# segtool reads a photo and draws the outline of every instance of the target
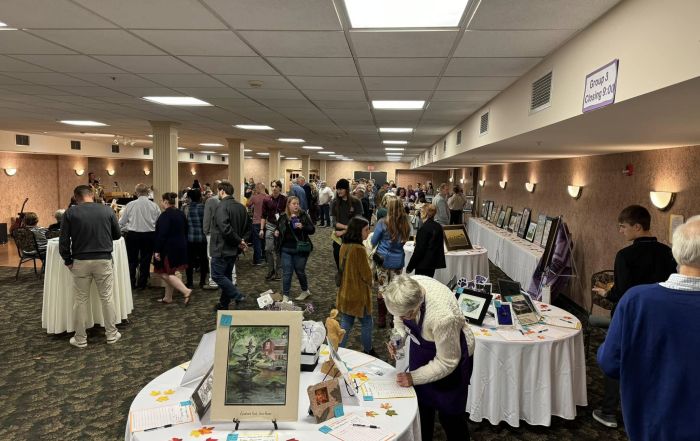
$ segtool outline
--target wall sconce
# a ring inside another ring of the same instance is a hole
[[[149,174],[150,176],[151,171],[148,169],[144,169],[143,171],[144,175],[148,176]]]
[[[196,174],[196,170],[194,169],[191,170],[191,175],[195,176]]]
[[[13,176],[16,174],[17,170],[16,168],[5,168],[4,171],[7,176]]]
[[[535,183],[526,182],[525,185],[526,190],[531,193],[533,193],[535,189]]]
[[[450,177],[449,180],[450,183],[454,182],[453,181],[453,177]]]
[[[503,181],[499,181],[499,186],[501,189],[505,189],[507,184],[507,181],[505,180],[501,180]]]
[[[577,199],[580,197],[582,188],[581,186],[568,185],[570,186],[567,186],[567,191],[570,197]]]
[[[673,202],[675,197],[675,193],[671,192],[651,191],[650,194],[650,199],[653,205],[657,208],[663,211],[670,207]]]
[[[109,176],[113,176],[115,174],[115,170],[113,169],[107,169],[106,171]]]
[[[83,176],[85,171],[83,170],[85,169],[75,169],[74,171],[77,176]]]
[[[463,184],[464,184],[464,178],[460,178],[460,183]]]
[[[479,180],[479,185],[482,187],[484,187],[485,183],[485,180]]]

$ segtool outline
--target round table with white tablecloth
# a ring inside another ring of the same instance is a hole
[[[489,276],[489,267],[488,254],[486,249],[476,245],[472,250],[465,250],[445,251],[446,268],[436,270],[434,278],[444,284],[446,284],[454,277],[465,277],[469,280],[473,280],[476,275],[480,275]],[[415,248],[415,242],[409,241],[404,245],[405,261],[407,267]]]
[[[472,326],[476,341],[474,356],[474,366],[469,389],[467,408],[471,420],[478,422],[485,418],[494,425],[504,421],[517,428],[521,419],[532,425],[550,426],[552,415],[571,420],[576,417],[576,406],[587,406],[585,354],[581,330],[548,324],[560,322],[568,326],[578,324],[578,319],[559,308],[535,302],[547,320],[545,324],[532,326],[529,334],[519,337],[526,341],[509,340],[501,335],[492,317],[486,317],[482,327]],[[520,331],[511,328],[511,338]]]
[[[397,439],[403,441],[421,441],[420,422],[416,398],[384,399],[376,401],[356,401],[348,396],[346,388],[341,381],[341,388],[345,415],[357,414],[383,429],[388,429],[397,435]],[[278,422],[278,441],[288,439],[329,441],[336,439],[318,430],[328,422],[317,424],[314,417],[308,415],[309,401],[307,390],[308,386],[321,382],[325,378],[319,369],[326,356],[322,355],[316,370],[312,372],[301,372],[299,387],[299,399],[298,418],[296,422]],[[131,405],[130,410],[136,410],[169,405],[190,399],[196,384],[191,387],[181,387],[180,383],[186,371],[181,367],[175,367],[155,378],[138,393]],[[130,422],[126,424],[125,441],[158,441],[175,439],[190,439],[193,433],[198,436],[198,429],[206,428],[206,435],[200,439],[212,438],[224,441],[235,427],[234,423],[217,423],[209,421],[210,411],[207,411],[201,420],[194,412],[194,422],[143,432],[129,432]],[[395,378],[396,374],[395,368],[377,359],[369,363],[355,368],[352,371],[364,372],[370,380],[374,378]],[[271,422],[251,422],[241,421],[239,429],[240,433],[269,431],[273,428]],[[389,403],[394,411],[395,415],[390,415],[381,407],[382,403]],[[354,352],[340,347],[339,352],[342,357]],[[372,417],[366,417],[366,413],[372,411],[377,414]]]
[[[73,280],[72,274],[65,264],[59,253],[58,246],[58,238],[48,240],[47,249],[43,296],[42,319],[42,327],[46,329],[48,334],[57,334],[74,331],[73,318],[73,305],[74,301]],[[114,274],[113,287],[113,300],[118,322],[127,319],[128,314],[133,310],[133,301],[129,273],[128,261],[124,239],[120,239],[113,242],[113,270]],[[104,325],[101,305],[95,284],[93,281],[89,298],[88,314],[86,320],[86,328],[90,328],[96,324]]]

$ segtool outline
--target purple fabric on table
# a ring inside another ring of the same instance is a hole
[[[554,300],[557,294],[564,292],[571,277],[560,277],[563,276],[568,276],[572,274],[571,260],[573,257],[570,250],[573,246],[573,240],[570,245],[566,237],[571,238],[567,223],[561,222],[557,228],[556,237],[552,258],[549,267],[549,273],[546,281],[551,285],[551,297],[550,302]],[[542,296],[539,288],[543,275],[543,270],[540,269],[539,262],[533,276],[528,291],[532,299],[540,301]]]

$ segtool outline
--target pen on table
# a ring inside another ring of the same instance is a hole
[[[158,427],[150,428],[151,429],[146,429],[143,431],[150,431],[159,429],[172,427],[172,424],[166,424],[166,425]]]
[[[568,323],[572,324],[575,322],[561,318],[559,318],[559,319]]]
[[[548,329],[542,329],[544,330],[539,330],[538,333],[543,333],[548,331]]]
[[[379,427],[375,425],[369,425],[357,424],[353,423],[352,426],[357,427],[362,427],[375,429],[379,429]]]

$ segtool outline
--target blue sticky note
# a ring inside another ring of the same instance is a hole
[[[373,401],[373,396],[369,395],[364,395],[366,396],[363,396],[364,401]]]
[[[456,293],[458,294],[462,294],[463,292],[463,287],[459,287],[456,289]]]
[[[344,412],[342,404],[337,404],[334,408],[334,416],[336,417],[340,417],[344,416]]]
[[[226,441],[238,441],[238,433],[230,433],[232,434],[228,434]]]
[[[180,405],[183,406],[187,406],[192,405],[192,401],[191,400],[188,400],[180,402]]]
[[[327,434],[332,431],[332,428],[328,426],[325,425],[321,427],[320,426],[319,431],[325,434]]]
[[[221,326],[230,327],[232,323],[232,316],[229,314],[223,314],[220,319],[220,321],[219,325]]]

